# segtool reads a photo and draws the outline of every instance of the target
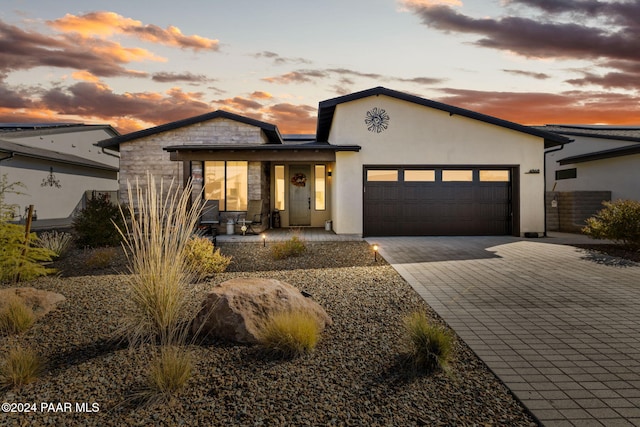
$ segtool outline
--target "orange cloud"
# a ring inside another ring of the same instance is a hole
[[[256,99],[269,99],[273,98],[272,94],[262,91],[254,91],[250,96],[251,98]]]
[[[91,73],[87,71],[83,70],[80,71],[72,72],[72,76],[74,79],[89,82],[97,83],[101,80],[98,77]]]
[[[47,21],[47,24],[56,29],[65,32],[74,32],[86,37],[96,35],[104,36],[114,34],[122,27],[139,26],[143,25],[141,21],[134,20],[130,18],[126,18],[113,12],[102,11],[98,11],[79,16],[67,14],[63,17],[53,21]]]
[[[145,25],[140,21],[124,17],[113,12],[99,11],[89,13],[79,16],[68,14],[62,18],[46,22],[49,26],[64,32],[75,33],[87,38],[94,36],[108,36],[114,34],[122,34],[136,37],[142,40],[165,45],[182,48],[189,48],[195,50],[209,50],[218,51],[220,42],[216,39],[211,39],[196,35],[187,36],[182,33],[180,29],[174,26],[170,26],[165,29],[152,24]]]

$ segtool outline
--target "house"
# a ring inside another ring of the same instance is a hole
[[[521,235],[545,232],[543,150],[571,141],[566,137],[381,87],[371,89],[320,102],[315,139],[302,136],[284,137],[274,125],[222,111],[218,111],[101,141],[99,146],[120,150],[121,195],[128,181],[147,173],[186,182],[191,177],[196,187],[194,193],[219,202],[222,222],[246,212],[248,200],[262,200],[264,212],[277,213],[282,227],[321,227],[331,220],[335,233],[367,235]],[[263,227],[270,226],[266,215]]]
[[[584,220],[590,217],[602,208],[602,201],[622,199],[640,200],[640,127],[587,125],[548,125],[537,128],[572,138],[574,141],[560,150],[554,149],[549,151],[546,156],[547,216],[547,226],[548,230],[579,231],[584,225]]]
[[[101,148],[96,145],[97,141],[120,135],[115,129],[108,125],[89,125],[69,123],[17,123],[13,124],[0,124],[0,175],[6,175],[8,183],[21,182],[25,186],[19,189],[22,194],[6,194],[5,203],[15,206],[14,221],[24,220],[29,205],[34,205],[36,221],[32,225],[34,229],[64,227],[70,226],[74,215],[85,205],[87,194],[94,192],[110,192],[115,196],[118,186],[119,154],[115,151]]]

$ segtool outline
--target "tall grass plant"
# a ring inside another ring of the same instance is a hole
[[[163,181],[157,182],[152,175],[147,174],[145,186],[137,180],[134,184],[128,183],[128,204],[125,210],[121,210],[122,217],[128,219],[124,228],[118,227],[128,259],[131,273],[128,277],[130,296],[135,308],[125,320],[124,333],[130,345],[134,346],[147,342],[154,342],[163,345],[179,345],[183,343],[188,331],[188,323],[196,313],[188,313],[188,287],[194,276],[193,265],[187,261],[185,248],[195,229],[201,212],[201,205],[197,203],[191,204],[192,187],[190,183],[183,189],[177,188],[172,180],[167,186]]]

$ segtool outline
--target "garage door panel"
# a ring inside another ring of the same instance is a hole
[[[478,168],[474,168],[473,181],[458,182],[452,181],[442,182],[440,172],[435,173],[435,181],[418,181],[404,182],[399,168],[398,181],[390,182],[366,182],[364,197],[364,235],[502,235],[511,233],[511,182],[478,181]]]

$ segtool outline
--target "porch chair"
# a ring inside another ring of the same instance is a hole
[[[206,200],[203,208],[201,214],[199,224],[199,229],[204,230],[204,234],[211,234],[213,237],[213,241],[215,245],[216,242],[217,230],[214,226],[220,224],[219,215],[219,200]]]
[[[246,227],[246,230],[242,232],[244,234],[248,232],[252,234],[257,234],[258,232],[252,228],[255,225],[261,225],[263,221],[263,215],[265,215],[263,208],[263,200],[249,200],[247,206],[247,212],[239,215],[236,223]]]

